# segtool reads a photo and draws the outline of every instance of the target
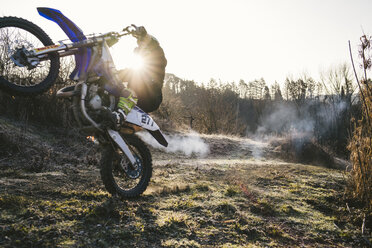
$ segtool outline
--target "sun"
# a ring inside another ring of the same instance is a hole
[[[133,54],[133,56],[131,56],[130,67],[134,70],[138,71],[142,69],[143,69],[144,65],[144,61],[143,57],[137,54]]]
[[[144,59],[140,55],[135,53],[134,49],[138,46],[137,45],[136,41],[133,39],[122,39],[122,40],[110,48],[113,59],[117,69],[121,69],[128,68],[138,71],[143,70],[144,64]]]

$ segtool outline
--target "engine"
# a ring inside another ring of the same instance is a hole
[[[88,107],[95,110],[98,110],[102,108],[102,100],[100,96],[98,94],[98,85],[96,84],[91,84],[89,88],[87,97],[88,103]]]
[[[104,108],[108,108],[112,110],[114,109],[116,100],[115,101],[115,97],[111,95],[106,91],[98,84],[90,84],[88,88],[88,90],[86,98],[87,107],[89,114],[99,114],[103,107]]]

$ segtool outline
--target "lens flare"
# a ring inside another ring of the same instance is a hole
[[[144,66],[144,61],[143,57],[137,54],[135,54],[132,56],[131,65],[130,67],[135,70],[141,70]]]

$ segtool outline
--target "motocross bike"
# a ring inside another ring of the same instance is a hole
[[[0,88],[13,95],[32,96],[46,91],[53,85],[59,74],[60,62],[60,57],[75,55],[75,68],[69,77],[75,84],[62,88],[57,92],[57,96],[72,99],[72,111],[81,132],[85,135],[95,137],[99,144],[102,151],[100,174],[106,190],[113,195],[118,195],[124,198],[132,198],[138,196],[144,192],[148,185],[152,174],[152,160],[150,151],[142,140],[135,133],[140,130],[146,129],[162,146],[167,146],[168,144],[158,126],[152,118],[138,107],[134,107],[128,115],[124,125],[118,130],[112,129],[107,123],[107,113],[113,111],[116,105],[117,98],[106,90],[107,84],[103,85],[101,80],[96,80],[103,77],[114,85],[121,84],[109,48],[122,37],[133,34],[134,25],[128,27],[119,32],[110,32],[105,34],[85,36],[81,29],[58,10],[49,8],[37,8],[40,15],[58,24],[69,38],[69,42],[59,40],[59,44],[54,44],[47,34],[38,26],[24,19],[15,17],[0,17]]]

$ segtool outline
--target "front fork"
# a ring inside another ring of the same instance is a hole
[[[121,151],[123,151],[123,152],[129,160],[131,162],[132,166],[136,167],[137,162],[135,158],[131,152],[128,146],[124,140],[121,136],[120,133],[111,129],[107,129],[107,131],[112,140],[117,144]]]

